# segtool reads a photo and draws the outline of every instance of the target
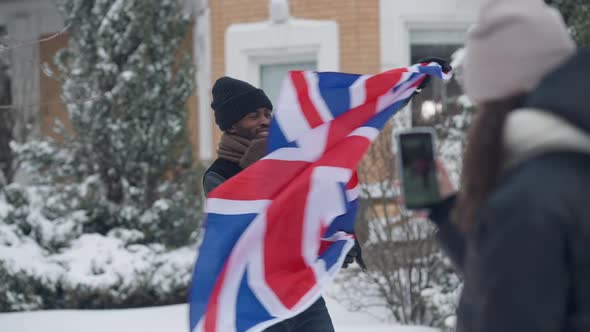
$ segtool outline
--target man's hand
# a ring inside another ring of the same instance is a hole
[[[442,68],[443,72],[448,72],[452,70],[452,68],[449,63],[449,62],[443,59],[434,57],[430,57],[428,58],[422,59],[417,62],[420,63],[426,63],[435,62],[439,64]],[[430,75],[426,75],[426,76],[422,82],[418,87],[411,97],[407,99],[405,103],[401,108],[402,108],[406,107],[413,98],[421,92],[421,90],[425,88],[429,84],[431,80],[431,76]]]
[[[447,60],[441,58],[435,57],[430,57],[418,60],[418,63],[429,63],[434,62],[440,65],[443,71],[443,72],[447,73],[451,71],[452,69],[451,65],[450,64]],[[426,87],[429,83],[431,79],[430,75],[426,77],[423,82],[422,82],[418,88],[418,92],[419,91]]]
[[[246,168],[252,164],[265,156],[267,152],[267,143],[268,137],[260,137],[262,138],[257,138],[253,140],[248,148],[240,160],[239,164],[242,168]]]
[[[449,72],[453,69],[452,68],[449,62],[445,59],[440,58],[436,57],[429,57],[422,59],[418,60],[418,63],[427,63],[434,62],[440,65],[445,73]]]
[[[362,250],[360,245],[358,241],[355,236],[355,244],[347,254],[344,261],[343,266],[343,268],[349,268],[347,267],[355,261],[356,261],[363,271],[366,271],[367,269],[366,265],[362,256]]]

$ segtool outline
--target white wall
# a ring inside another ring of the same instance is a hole
[[[212,58],[211,33],[211,18],[209,4],[207,0],[196,0],[196,23],[194,27],[194,40],[193,45],[197,71],[196,75],[198,102],[197,106],[199,126],[198,125],[199,145],[199,160],[212,160],[214,156],[213,143],[212,113],[210,108],[211,96],[210,98],[211,84]]]
[[[412,1],[390,0],[380,0],[380,33],[381,55],[381,69],[385,70],[410,65],[410,31],[415,30],[422,30],[454,33],[458,31],[466,31],[475,21],[480,0],[430,0]],[[406,127],[412,125],[408,106],[403,112],[395,117],[396,127]]]

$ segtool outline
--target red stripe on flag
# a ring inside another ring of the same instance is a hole
[[[318,254],[319,255],[323,254],[327,248],[328,248],[335,242],[326,240],[323,238],[329,228],[329,226],[324,224],[325,222],[326,221],[322,220],[322,225],[320,233],[322,237],[322,239],[320,241],[320,246]]]
[[[292,309],[317,283],[313,270],[306,263],[303,256],[305,214],[309,204],[308,199],[311,183],[311,174],[317,166],[333,166],[353,169],[370,144],[369,140],[363,137],[353,136],[345,138],[325,153],[322,158],[305,169],[303,173],[295,178],[275,199],[267,211],[267,227],[264,240],[265,280],[286,307]],[[317,234],[317,241],[321,241],[325,228]],[[321,252],[326,249],[326,243],[319,248]],[[357,179],[353,175],[352,184]]]
[[[346,188],[348,190],[352,189],[358,186],[359,184],[359,180],[358,173],[359,172],[355,171],[352,176],[349,182],[347,183]]]
[[[377,104],[376,100],[359,106],[341,115],[330,123],[328,138],[326,144],[328,150],[336,144],[339,144],[342,139],[344,139],[356,129],[360,127],[375,115]]]
[[[314,272],[306,263],[302,255],[304,242],[303,230],[305,221],[305,212],[307,208],[307,199],[310,188],[310,175],[312,171],[311,166],[284,189],[267,211],[267,227],[264,240],[265,280],[280,300],[288,309],[292,309],[317,283]],[[318,233],[318,242],[321,237]]]
[[[209,299],[209,303],[207,304],[207,308],[205,312],[204,323],[203,328],[204,332],[217,332],[218,310],[218,304],[219,296],[224,285],[224,280],[226,276],[227,264],[226,264],[221,273],[216,283],[212,293]]]
[[[356,174],[355,168],[359,161],[371,144],[371,141],[364,137],[354,136],[350,136],[342,140],[341,143],[334,146],[314,164],[314,167],[325,166],[347,168],[353,171],[353,174],[348,183],[354,182],[354,178]]]
[[[309,89],[306,81],[304,76],[304,72],[300,71],[294,71],[290,72],[290,76],[296,91],[301,109],[303,113],[311,128],[314,128],[320,125],[324,122],[320,116],[318,111],[309,96]]]
[[[271,199],[301,172],[306,167],[310,162],[298,161],[268,160],[263,159],[248,167],[237,176],[231,178],[209,194],[207,198],[218,198],[232,200],[254,200]]]
[[[322,239],[320,243],[320,248],[318,254],[319,255],[321,255],[336,242],[334,241]]]
[[[376,99],[381,96],[394,87],[401,80],[403,73],[407,72],[407,70],[400,70],[396,69],[379,74],[373,76],[367,79],[365,83],[366,97],[367,102],[378,100]]]

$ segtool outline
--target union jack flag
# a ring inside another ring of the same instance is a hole
[[[407,101],[427,75],[448,78],[437,63],[430,63],[392,70],[375,75],[362,75],[328,72],[293,71],[284,80],[278,104],[271,124],[268,155],[212,191],[206,202],[206,228],[193,276],[190,298],[190,327],[192,332],[208,332],[259,331],[302,312],[319,298],[324,287],[332,281],[354,243],[352,233],[359,194],[356,168],[364,154],[383,126]]]

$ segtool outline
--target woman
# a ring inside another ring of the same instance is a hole
[[[432,207],[430,217],[438,226],[440,241],[464,277],[464,288],[458,310],[457,330],[463,332],[509,332],[590,331],[590,202],[590,109],[589,100],[590,50],[580,50],[576,53],[575,47],[559,14],[539,0],[484,0],[477,25],[468,33],[464,73],[466,93],[478,106],[478,116],[471,129],[464,161],[462,187],[459,193]]]

